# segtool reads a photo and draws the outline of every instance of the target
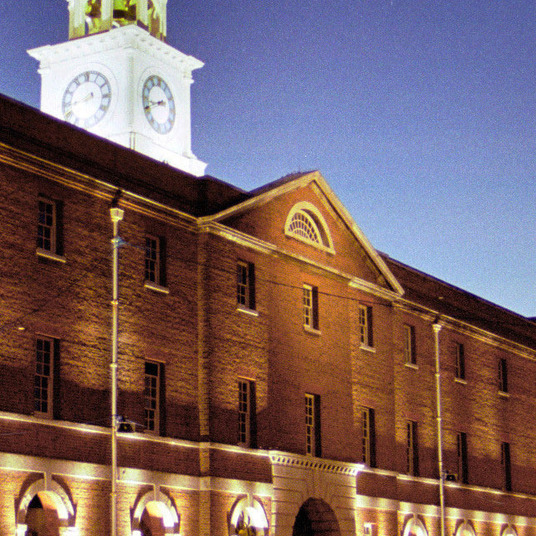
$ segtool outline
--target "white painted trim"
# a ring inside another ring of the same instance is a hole
[[[200,218],[199,224],[215,223],[229,216],[241,213],[254,207],[262,205],[275,198],[288,192],[315,182],[321,191],[333,206],[335,210],[364,249],[393,290],[392,293],[400,297],[404,294],[403,288],[398,282],[383,260],[354,221],[350,214],[318,171],[314,171],[299,176],[294,179],[262,192],[258,195],[211,216]]]
[[[277,255],[297,261],[321,270],[327,274],[346,280],[351,288],[355,288],[366,292],[389,301],[393,301],[398,299],[399,295],[389,290],[341,271],[327,265],[319,263],[301,255],[287,251],[279,247],[246,234],[218,223],[206,223],[199,231],[209,233],[262,253],[270,255]]]
[[[304,201],[297,203],[292,207],[287,216],[284,228],[285,235],[289,237],[303,242],[315,248],[335,254],[335,252],[331,235],[328,225],[320,211],[311,203]],[[325,234],[328,244],[324,244],[323,242],[315,242],[289,231],[289,227],[295,214],[301,212],[310,212],[318,219],[321,229],[317,224],[312,217],[308,215],[308,219],[312,219],[311,225],[312,224],[318,236],[319,240],[322,240],[322,234]]]

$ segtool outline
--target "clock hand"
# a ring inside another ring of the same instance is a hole
[[[145,110],[148,110],[155,106],[165,106],[166,104],[167,103],[163,100],[159,100],[161,101],[150,101],[149,104],[144,107]]]
[[[72,102],[68,105],[68,109],[71,110],[72,110],[73,106],[77,106],[77,105],[87,101],[93,99],[95,93],[91,92],[84,97],[80,99],[75,101],[70,101]]]

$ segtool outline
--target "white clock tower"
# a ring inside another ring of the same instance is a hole
[[[191,150],[191,126],[190,87],[192,83],[192,71],[203,66],[202,62],[178,51],[165,43],[166,29],[166,0],[67,0],[69,12],[69,42],[30,50],[29,54],[39,61],[42,80],[41,97],[41,110],[96,134],[198,176],[203,175],[206,164],[197,159]]]

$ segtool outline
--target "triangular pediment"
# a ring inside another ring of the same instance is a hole
[[[313,171],[288,176],[251,192],[248,199],[204,220],[233,230],[260,243],[268,244],[280,252],[325,268],[369,289],[382,290],[399,296],[403,294],[402,288],[387,266],[319,172]]]

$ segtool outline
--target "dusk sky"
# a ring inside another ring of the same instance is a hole
[[[205,68],[194,72],[193,101],[193,151],[208,164],[207,173],[248,190],[295,171],[319,169],[374,247],[407,264],[526,316],[536,316],[536,135],[536,2],[532,0],[295,0],[246,1],[168,0],[168,44],[205,62]],[[67,40],[68,16],[66,0],[1,0],[0,93],[39,108],[39,79],[36,62],[25,50]]]

